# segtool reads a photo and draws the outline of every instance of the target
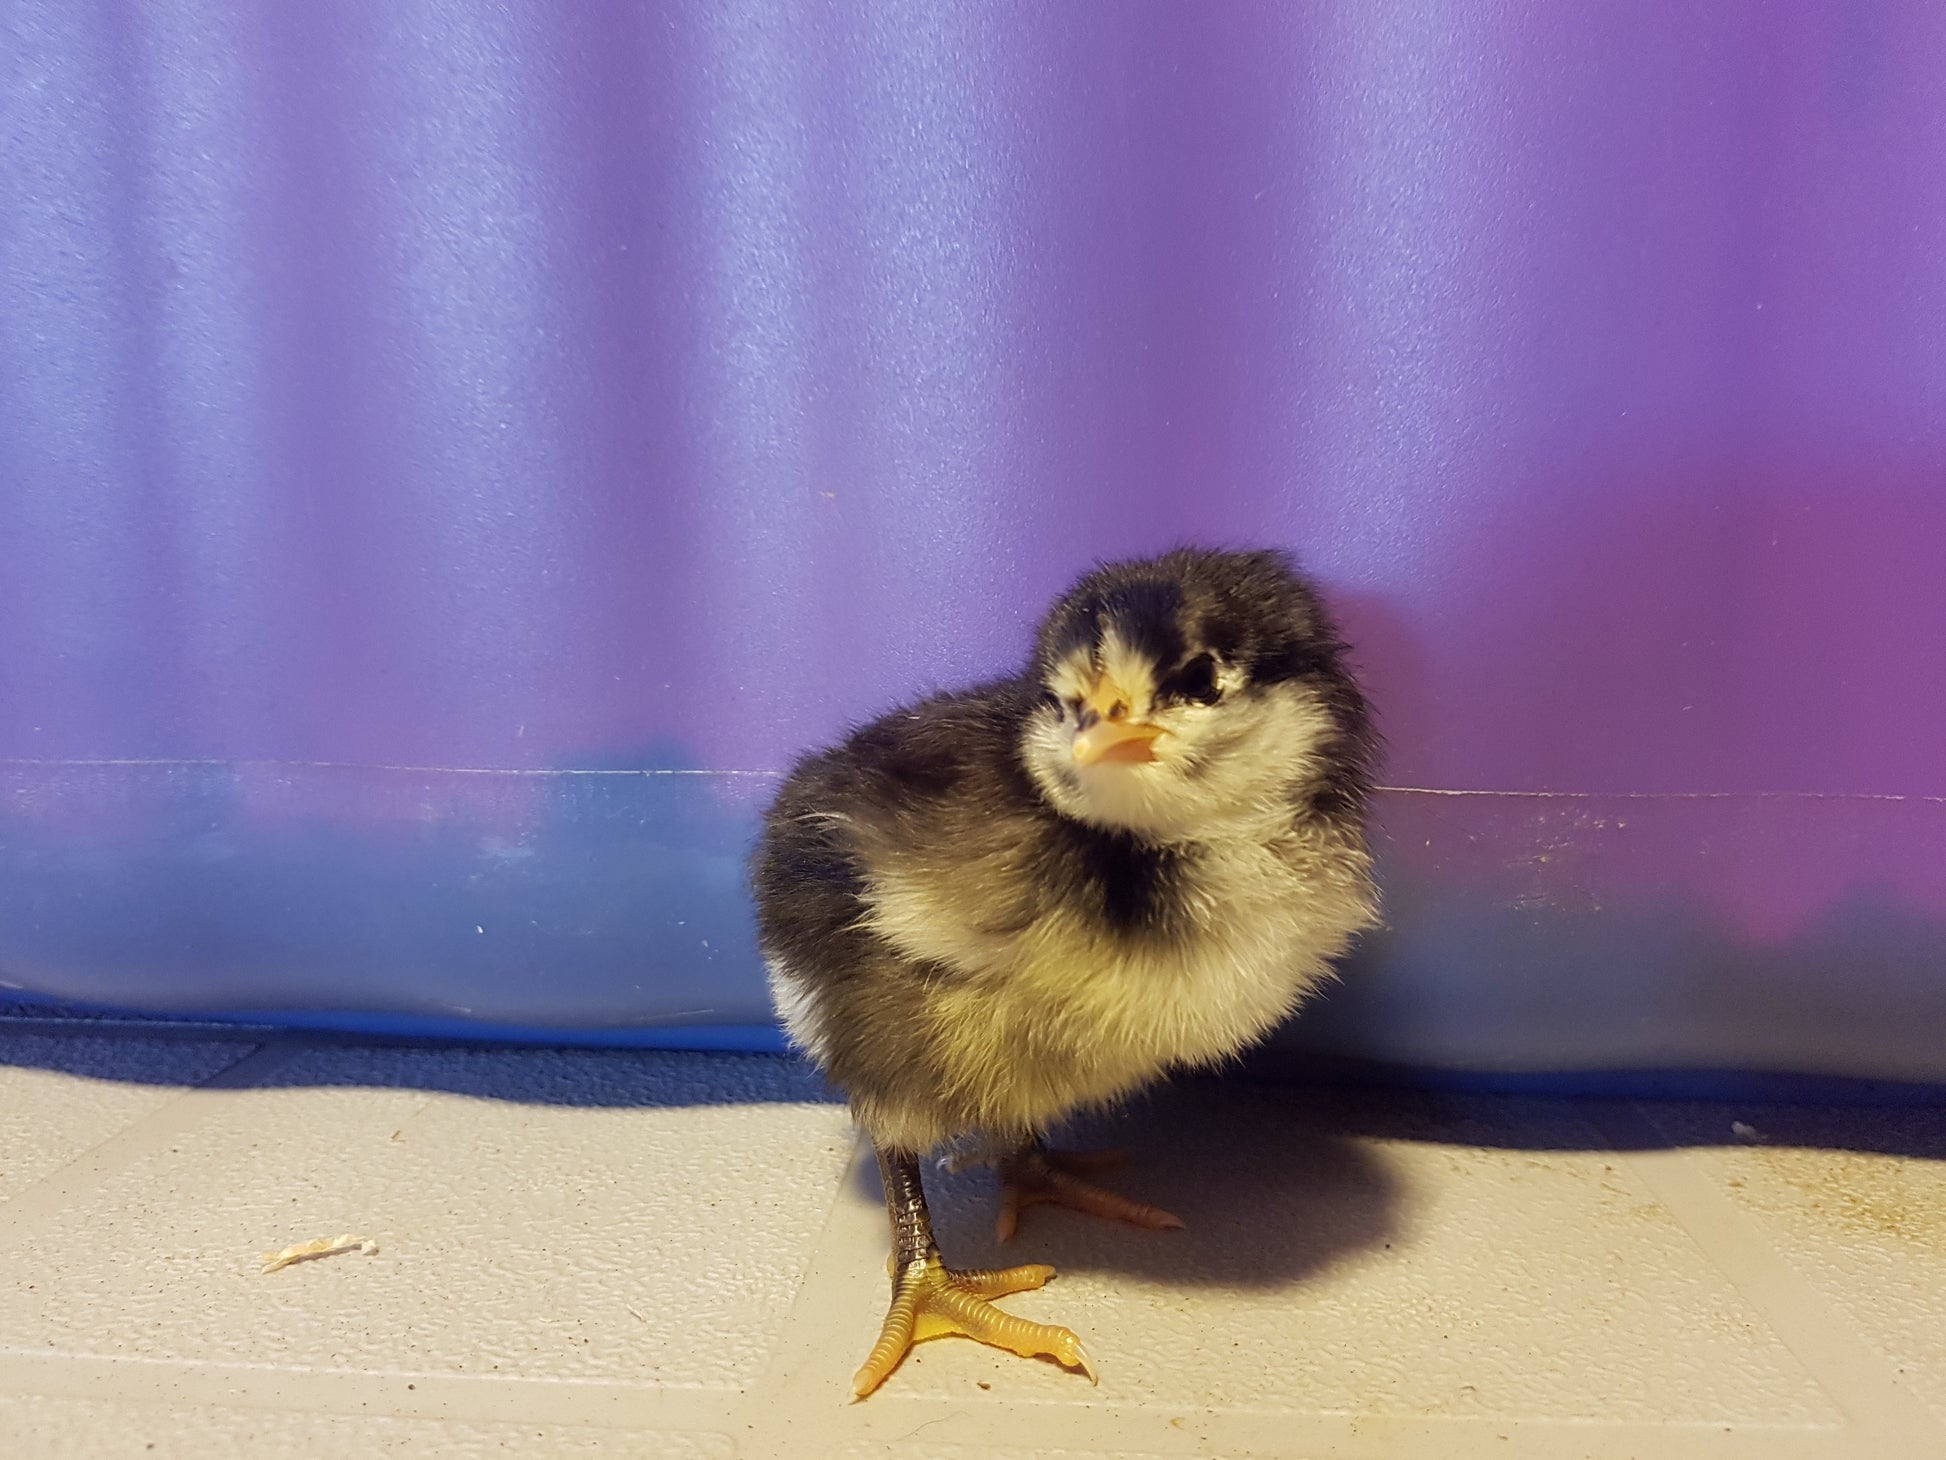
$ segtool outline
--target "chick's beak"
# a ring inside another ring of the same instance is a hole
[[[1083,701],[1078,728],[1071,745],[1074,764],[1085,767],[1100,763],[1139,764],[1156,760],[1152,744],[1165,731],[1160,727],[1132,717],[1131,697],[1104,674]]]

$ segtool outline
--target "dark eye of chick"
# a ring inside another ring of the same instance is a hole
[[[1167,678],[1160,688],[1164,697],[1212,705],[1220,698],[1221,692],[1216,682],[1216,666],[1212,655],[1204,653],[1193,657]]]

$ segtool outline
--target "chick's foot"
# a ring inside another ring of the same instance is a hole
[[[989,1299],[1044,1286],[1056,1270],[1041,1263],[1002,1269],[958,1270],[946,1268],[936,1253],[894,1269],[894,1292],[880,1337],[853,1380],[854,1395],[863,1398],[882,1384],[916,1342],[956,1334],[1027,1357],[1046,1356],[1097,1381],[1095,1370],[1077,1335],[1067,1328],[1030,1322],[994,1307]]]
[[[998,1166],[1001,1188],[1001,1203],[995,1230],[999,1241],[1011,1240],[1017,1229],[1020,1211],[1032,1205],[1054,1204],[1102,1218],[1152,1230],[1180,1230],[1185,1224],[1171,1212],[1124,1197],[1081,1178],[1080,1173],[1097,1171],[1119,1163],[1119,1152],[1064,1152],[1050,1151],[1035,1143],[1002,1160]]]
[[[1076,1334],[1065,1328],[1032,1323],[992,1307],[990,1299],[1043,1286],[1054,1274],[1054,1268],[1036,1263],[998,1270],[957,1270],[945,1268],[934,1243],[918,1162],[913,1153],[878,1146],[877,1154],[893,1236],[894,1255],[887,1267],[893,1278],[892,1300],[879,1339],[852,1382],[855,1396],[862,1398],[882,1384],[915,1342],[956,1333],[1025,1357],[1048,1356],[1095,1379],[1095,1371]]]

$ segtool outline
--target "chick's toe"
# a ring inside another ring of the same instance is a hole
[[[1096,1372],[1077,1334],[1064,1327],[1030,1322],[994,1307],[990,1299],[1043,1286],[1054,1274],[1053,1267],[1034,1263],[1005,1269],[949,1270],[935,1253],[895,1269],[893,1297],[877,1343],[853,1378],[853,1395],[863,1398],[881,1385],[915,1343],[950,1335],[964,1336],[1027,1357],[1050,1356],[1065,1367],[1079,1369],[1095,1381]]]
[[[1078,1172],[1094,1172],[1119,1162],[1119,1152],[1050,1151],[1034,1144],[1000,1161],[1001,1202],[996,1222],[996,1237],[1003,1242],[1010,1240],[1017,1230],[1020,1212],[1027,1207],[1044,1204],[1057,1205],[1104,1219],[1151,1230],[1176,1230],[1184,1227],[1183,1220],[1168,1211],[1126,1197],[1082,1179]]]

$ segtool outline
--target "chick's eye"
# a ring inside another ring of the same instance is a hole
[[[1172,688],[1179,697],[1202,704],[1214,704],[1221,696],[1216,681],[1216,668],[1213,656],[1206,653],[1196,656],[1183,665],[1172,678]]]

